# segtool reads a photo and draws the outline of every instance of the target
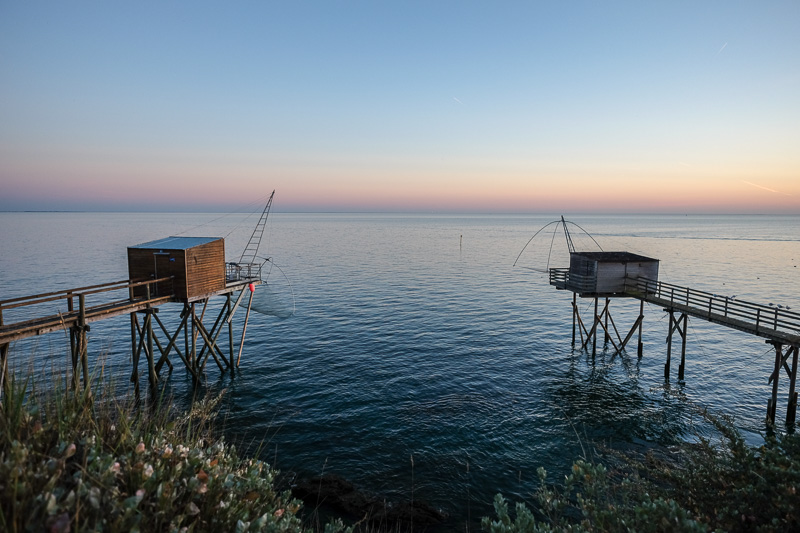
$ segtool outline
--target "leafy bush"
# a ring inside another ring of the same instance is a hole
[[[539,469],[540,488],[533,495],[533,511],[523,503],[516,503],[515,516],[511,517],[506,500],[498,494],[494,503],[496,517],[482,519],[482,528],[493,533],[530,532],[677,532],[705,531],[758,532],[800,531],[800,436],[794,433],[768,436],[759,448],[749,447],[729,420],[706,416],[716,426],[721,438],[717,443],[701,438],[698,444],[683,444],[678,451],[677,459],[666,461],[648,457],[647,465],[628,457],[620,472],[611,477],[603,465],[577,460],[560,487],[548,485],[546,471]]]
[[[262,461],[238,458],[235,448],[211,436],[209,428],[219,398],[198,402],[190,412],[182,415],[150,414],[113,400],[94,401],[85,393],[57,394],[42,402],[28,391],[28,382],[17,384],[12,381],[0,404],[0,531],[276,531],[297,532],[305,531],[297,515],[301,504],[288,493],[277,491],[273,483],[276,472]],[[342,530],[339,523],[327,526],[326,531]]]
[[[654,532],[705,532],[705,527],[692,519],[688,513],[673,501],[659,497],[653,498],[638,483],[627,481],[617,484],[611,484],[605,467],[580,460],[575,462],[569,475],[565,478],[563,487],[555,488],[548,485],[546,470],[539,468],[540,487],[534,495],[539,520],[524,503],[516,503],[516,516],[513,520],[509,514],[507,501],[500,495],[496,495],[494,507],[498,519],[494,520],[487,517],[482,520],[482,528],[493,533],[601,532],[612,531],[649,533]]]

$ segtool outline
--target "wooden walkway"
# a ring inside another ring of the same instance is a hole
[[[643,301],[681,312],[691,316],[732,328],[782,344],[800,345],[800,313],[779,306],[754,303],[662,282],[640,279],[626,281],[625,294]]]
[[[638,329],[639,341],[638,356],[642,355],[641,333],[645,302],[659,306],[669,313],[669,325],[667,339],[667,356],[664,370],[665,380],[669,381],[673,339],[678,335],[681,339],[681,357],[678,376],[680,381],[684,379],[688,315],[766,339],[775,349],[774,367],[768,381],[772,386],[772,393],[767,405],[767,419],[771,424],[775,421],[779,379],[784,370],[789,380],[789,395],[786,419],[787,425],[794,424],[798,399],[796,387],[800,349],[800,313],[780,305],[755,303],[663,282],[642,278],[625,278],[623,291],[605,295],[605,307],[598,312],[598,301],[601,295],[581,294],[595,299],[593,320],[589,329],[581,318],[575,300],[577,294],[582,293],[583,279],[571,280],[569,269],[550,269],[550,284],[561,290],[571,290],[573,294],[573,345],[577,325],[582,341],[581,349],[588,349],[590,343],[594,355],[599,331],[604,329],[606,342],[612,342],[617,353],[623,351]],[[639,316],[623,341],[609,313],[609,301],[610,297],[631,297],[641,301]],[[612,333],[616,333],[619,343],[614,341]]]
[[[213,356],[221,371],[234,368],[231,318],[243,296],[247,286],[262,284],[259,278],[228,280],[224,289],[186,301],[177,298],[171,289],[171,277],[143,281],[125,280],[4,300],[0,302],[0,395],[6,381],[10,343],[23,339],[57,331],[69,333],[72,357],[73,379],[77,388],[79,373],[83,373],[86,387],[90,380],[87,358],[87,334],[90,323],[123,315],[130,315],[131,323],[134,370],[132,377],[138,394],[138,363],[140,355],[144,354],[148,364],[150,383],[154,386],[158,381],[158,373],[163,363],[172,368],[169,358],[170,352],[174,350],[187,366],[190,373],[198,379],[209,356]],[[181,324],[174,333],[167,332],[156,314],[159,305],[172,302],[182,303]],[[228,299],[214,325],[210,330],[203,325],[203,317],[209,297],[225,295]],[[223,319],[229,328],[229,357],[224,357],[216,341],[222,329]],[[165,349],[155,335],[153,317],[170,340]],[[179,350],[176,342],[178,334],[182,329],[187,335],[187,345],[184,353]],[[195,302],[204,303],[202,316],[198,317],[195,312]],[[231,293],[242,290],[236,305],[232,305]],[[203,346],[198,357],[196,340],[202,336]],[[137,312],[146,316],[142,325],[136,317]],[[10,314],[17,314],[18,320],[9,323]],[[162,357],[156,360],[155,344]],[[248,317],[253,294],[251,290]],[[191,329],[191,344],[188,340]]]

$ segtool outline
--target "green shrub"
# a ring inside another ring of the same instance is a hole
[[[605,467],[580,460],[574,463],[571,471],[561,488],[552,487],[547,482],[547,474],[541,467],[538,471],[540,486],[533,497],[540,519],[523,503],[516,503],[516,516],[512,519],[508,510],[508,504],[500,494],[495,497],[494,507],[497,518],[493,520],[487,517],[482,520],[482,527],[491,533],[612,532],[705,532],[705,527],[695,521],[673,501],[659,497],[652,499],[648,493],[643,491],[640,483],[627,480],[617,484],[611,483]]]
[[[748,446],[729,420],[705,415],[714,424],[720,436],[718,443],[701,437],[698,443],[680,445],[676,458],[666,461],[649,456],[645,464],[628,456],[615,476],[610,476],[605,466],[580,460],[575,462],[570,473],[558,488],[548,484],[545,470],[539,469],[540,487],[533,495],[533,510],[517,502],[514,517],[510,515],[507,502],[498,494],[494,503],[496,517],[482,519],[482,528],[493,533],[518,532],[680,532],[688,531],[769,532],[800,531],[800,436],[793,433],[766,436],[764,445],[756,448]]]
[[[209,429],[219,398],[198,402],[189,413],[179,415],[162,412],[152,414],[113,400],[93,401],[84,393],[54,394],[43,402],[28,389],[28,382],[20,384],[12,382],[0,404],[0,530],[7,531],[305,531],[297,515],[301,505],[286,492],[278,492],[274,485],[275,471],[262,461],[238,458],[235,448],[212,436]],[[341,524],[330,524],[326,531],[339,531]]]

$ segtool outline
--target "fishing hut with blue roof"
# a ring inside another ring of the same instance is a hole
[[[186,303],[202,300],[226,289],[226,271],[224,239],[211,237],[169,237],[127,247],[129,279],[157,279],[170,277],[172,281],[166,281],[155,284],[155,296],[172,293],[174,300]],[[143,296],[145,287],[141,287],[133,293],[137,296]]]
[[[161,381],[160,372],[164,365],[172,372],[171,356],[178,356],[195,380],[203,379],[207,361],[212,358],[221,372],[229,371],[233,374],[241,359],[255,287],[261,284],[261,266],[267,260],[257,256],[274,195],[273,190],[238,262],[226,262],[224,239],[219,237],[168,237],[127,247],[128,279],[0,301],[0,403],[7,374],[7,361],[10,343],[18,340],[54,332],[69,331],[73,387],[77,389],[83,375],[83,387],[88,390],[91,382],[88,359],[88,334],[91,323],[128,314],[130,318],[134,392],[139,398],[139,365],[142,358],[146,360],[152,398],[158,398],[157,384]],[[233,316],[248,292],[247,308],[238,349],[238,357],[234,357]],[[205,322],[210,299],[221,296],[225,298],[211,327]],[[180,315],[165,323],[159,316],[159,307],[180,303]],[[9,313],[27,307],[28,315],[9,322]],[[220,341],[227,328],[227,347]]]

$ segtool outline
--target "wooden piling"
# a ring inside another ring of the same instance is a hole
[[[598,323],[600,322],[598,314],[598,299],[596,296],[594,299],[594,316],[592,332],[593,337],[592,340],[593,344],[592,351],[592,356],[595,357],[596,353],[597,328]]]
[[[681,350],[681,361],[679,367],[679,374],[678,378],[680,382],[684,380],[685,361],[686,355],[686,345],[687,325],[688,319],[687,315],[682,313],[679,318],[678,323],[682,322],[683,326],[678,328],[679,333],[681,336],[682,345]]]
[[[644,316],[644,300],[640,300],[640,311],[638,319],[638,335],[637,356],[641,359],[643,355],[642,331],[642,327]]]
[[[775,359],[774,372],[772,376],[772,385],[773,385],[771,398],[768,402],[767,422],[770,424],[774,424],[776,416],[776,411],[778,391],[778,386],[780,374],[780,370],[782,366],[782,344],[774,341],[773,345],[775,349]]]
[[[234,358],[233,335],[233,327],[232,320],[226,320],[228,327],[229,343],[228,341],[229,349],[229,367],[233,375],[234,371]],[[227,317],[230,318],[232,313],[231,294],[230,292],[225,296],[227,297],[226,301]]]
[[[798,361],[798,353],[800,350],[799,346],[793,346],[789,349],[792,353],[792,362],[790,374],[790,383],[787,408],[786,423],[788,425],[793,425],[795,422],[798,395],[796,391],[796,384]]]
[[[577,293],[573,292],[572,309],[572,335],[571,344],[574,348],[576,338],[575,334],[576,326],[576,318],[578,311],[576,301],[577,297]]]

